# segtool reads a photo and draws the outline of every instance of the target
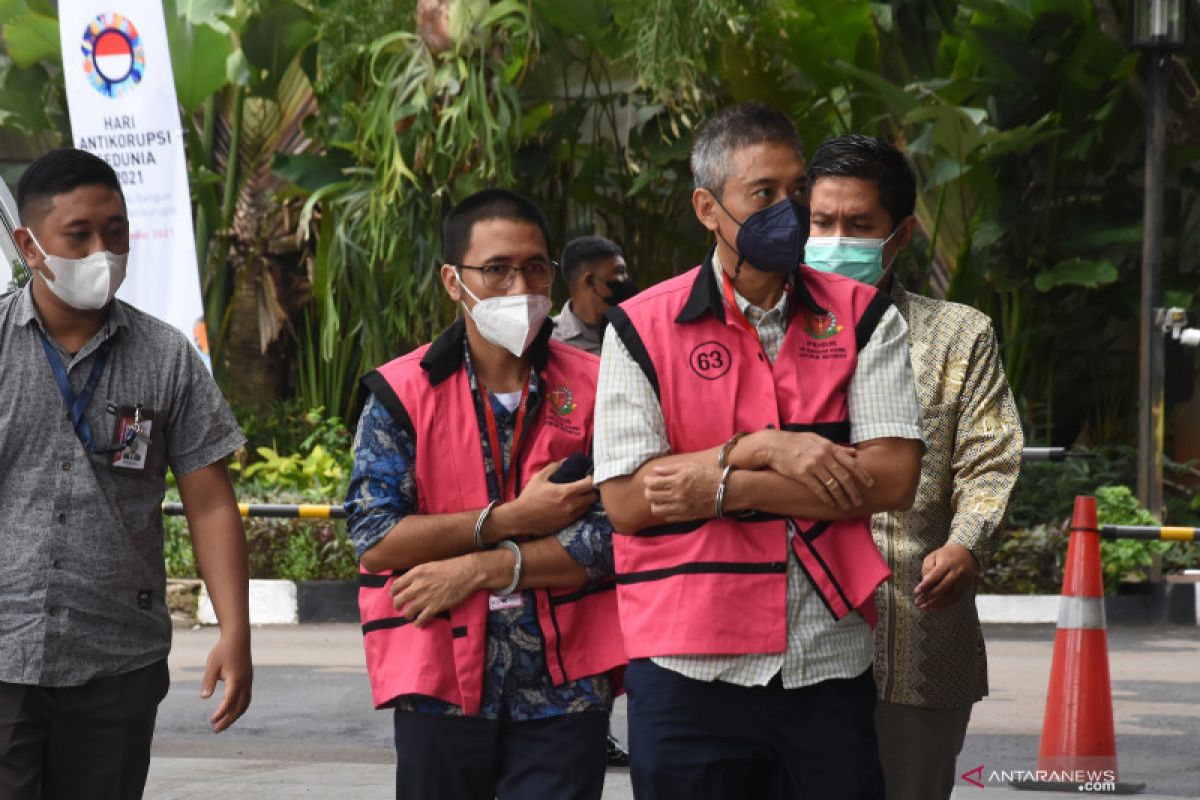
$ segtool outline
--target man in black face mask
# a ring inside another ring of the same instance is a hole
[[[692,148],[695,216],[716,242],[702,264],[609,310],[597,389],[594,476],[613,524],[618,610],[626,655],[632,785],[638,800],[665,798],[821,798],[825,800],[877,800],[884,795],[873,720],[874,591],[889,572],[869,533],[871,513],[909,508],[916,490],[922,446],[904,322],[886,293],[849,279],[817,272],[799,262],[808,231],[803,148],[791,120],[777,109],[750,103],[722,111],[699,131]]]
[[[571,240],[564,248],[560,262],[560,269],[571,296],[555,320],[553,339],[600,356],[605,311],[636,294],[639,290],[630,277],[621,247],[609,239],[598,236],[583,236]]]

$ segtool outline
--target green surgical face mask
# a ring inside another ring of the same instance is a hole
[[[883,247],[896,235],[894,230],[886,239],[843,237],[810,237],[805,244],[804,263],[816,270],[841,275],[874,286],[882,277],[886,268],[883,262]]]

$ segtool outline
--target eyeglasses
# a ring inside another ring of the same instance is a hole
[[[456,265],[456,269],[480,271],[485,286],[491,290],[505,290],[512,286],[518,271],[522,272],[528,287],[542,289],[549,287],[553,282],[558,266],[557,262],[541,259],[534,259],[519,267],[511,264],[500,263],[483,266]]]

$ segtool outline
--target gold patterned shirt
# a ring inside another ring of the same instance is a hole
[[[895,281],[892,292],[898,310],[906,320],[926,449],[915,503],[909,511],[875,515],[871,523],[875,540],[893,572],[893,578],[876,589],[879,623],[875,632],[875,678],[882,701],[934,708],[967,707],[987,694],[986,654],[972,589],[949,607],[933,611],[919,611],[912,599],[926,555],[952,541],[970,549],[982,566],[1005,517],[1019,473],[1023,438],[1016,407],[1003,370],[998,345],[989,317],[971,307],[909,293]]]

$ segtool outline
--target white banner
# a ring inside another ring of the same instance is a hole
[[[128,207],[131,230],[131,249],[128,277],[117,296],[182,330],[207,359],[207,343],[194,242],[183,135],[161,0],[59,0],[58,5],[66,90],[75,147],[97,154],[113,166],[122,184]]]

